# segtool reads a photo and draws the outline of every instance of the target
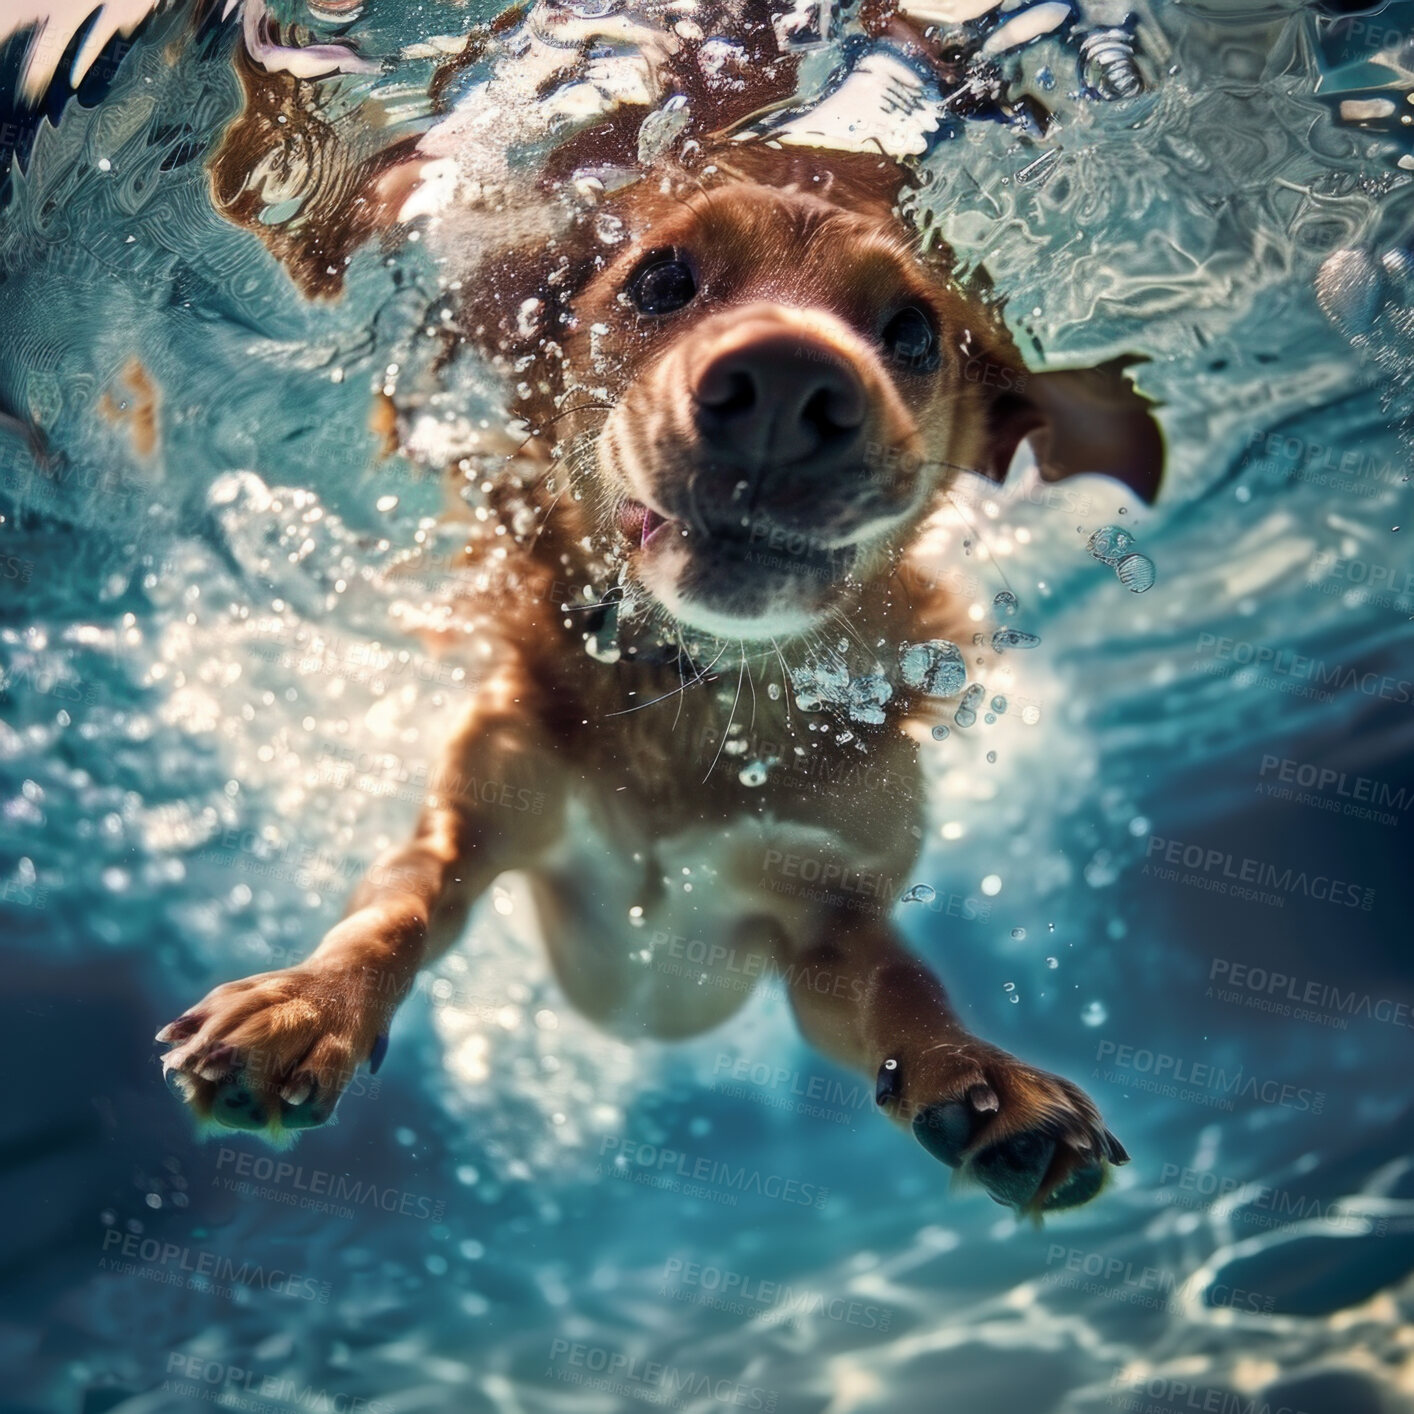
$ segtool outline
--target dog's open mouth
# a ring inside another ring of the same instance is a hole
[[[750,516],[680,519],[667,516],[642,502],[628,501],[620,508],[616,522],[628,546],[637,548],[637,574],[653,594],[678,618],[704,631],[767,635],[800,630],[816,620],[837,599],[857,559],[857,546],[830,546],[817,537]]]
[[[687,519],[668,517],[642,502],[626,501],[618,513],[619,528],[628,543],[642,550],[662,551],[676,540],[680,549],[700,557],[782,572],[794,572],[813,578],[834,578],[846,573],[856,557],[856,546],[834,544],[807,531],[778,525],[771,520],[740,516],[725,517],[708,515]]]
[[[629,543],[645,546],[667,528],[676,523],[641,502],[627,501],[620,509],[618,516],[619,528]]]

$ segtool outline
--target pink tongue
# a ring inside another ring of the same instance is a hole
[[[666,523],[664,518],[650,508],[645,507],[640,545],[644,544],[657,528]]]

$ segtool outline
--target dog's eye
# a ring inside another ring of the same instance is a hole
[[[696,296],[698,285],[692,268],[675,250],[656,251],[646,257],[630,280],[628,287],[629,296],[640,312],[650,315],[667,314],[683,308]]]
[[[931,372],[939,366],[940,359],[937,336],[932,321],[925,313],[914,307],[907,307],[894,314],[885,327],[881,337],[884,346],[891,358],[918,372]]]

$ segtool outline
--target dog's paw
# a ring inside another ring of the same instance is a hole
[[[920,1144],[966,1179],[979,1183],[999,1203],[1033,1215],[1083,1205],[1101,1190],[1110,1166],[1128,1163],[1129,1155],[1105,1126],[1091,1099],[1071,1081],[1025,1064],[1001,1049],[964,1037],[958,1041],[888,1057],[879,1069],[875,1094],[881,1106],[910,1127]]]
[[[172,1047],[162,1058],[164,1074],[200,1121],[258,1132],[275,1145],[292,1142],[294,1131],[326,1123],[360,1063],[367,1060],[376,1071],[386,1048],[386,1011],[369,1000],[364,980],[356,973],[307,965],[258,975],[220,986],[157,1034],[156,1041]]]

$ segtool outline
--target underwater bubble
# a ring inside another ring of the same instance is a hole
[[[965,692],[954,717],[955,723],[961,727],[969,727],[975,724],[976,718],[976,708],[985,692],[982,684],[972,684]]]
[[[779,684],[774,682],[768,685],[767,692],[768,696],[772,701],[776,701],[780,700],[781,694],[781,688]]]
[[[1000,892],[1002,885],[1001,877],[996,874],[989,874],[982,879],[980,886],[983,894],[990,897],[996,895]]]
[[[995,764],[997,760],[997,753],[993,750],[986,753],[986,759],[989,764]],[[991,721],[995,720],[989,713],[987,720]]]
[[[1013,939],[1022,940],[1026,938],[1026,931],[1024,927],[1018,927],[1011,930],[1011,936]]]
[[[849,682],[846,698],[846,709],[851,719],[860,723],[878,725],[886,721],[883,706],[892,696],[893,687],[882,675],[868,674],[855,678]]]
[[[1014,982],[1006,982],[1004,985],[1004,990],[1009,993],[1016,991]]]
[[[1093,1000],[1082,1010],[1081,1019],[1084,1025],[1091,1027],[1097,1027],[1104,1024],[1108,1017],[1108,1012],[1103,1003],[1097,1000]]]
[[[817,664],[807,663],[791,670],[791,681],[796,693],[797,706],[804,712],[816,711],[826,704],[842,705],[846,699],[850,683],[849,675],[840,665],[829,663]]]
[[[624,225],[621,219],[609,213],[600,213],[595,217],[594,228],[596,237],[602,244],[615,244],[622,240],[624,235]]]
[[[966,681],[966,670],[961,651],[956,644],[946,640],[933,640],[927,642],[901,645],[899,652],[900,671],[904,681],[909,687],[920,690],[928,695],[946,697],[961,691]]]
[[[1013,648],[1027,649],[1037,647],[1041,641],[1039,636],[1010,628],[996,630],[992,638],[992,648],[997,651]]]
[[[1109,101],[1131,98],[1143,93],[1144,82],[1134,56],[1134,37],[1125,29],[1109,28],[1094,31],[1085,37],[1080,46],[1079,63],[1080,79],[1088,96]]]
[[[1123,558],[1116,567],[1116,574],[1122,584],[1132,592],[1139,593],[1147,591],[1155,583],[1156,573],[1153,563],[1146,555],[1134,553]]]
[[[1317,300],[1325,315],[1349,337],[1369,332],[1384,302],[1386,282],[1383,273],[1368,252],[1353,247],[1338,250],[1327,258],[1317,273],[1315,284]]]
[[[998,695],[993,697],[990,705],[993,711],[999,715],[1006,712],[1008,704],[1007,699],[1003,695]]]
[[[651,166],[667,153],[686,130],[691,120],[691,112],[683,95],[674,95],[657,111],[649,114],[642,122],[638,136],[638,158],[640,166]]]
[[[1096,559],[1113,566],[1132,551],[1135,543],[1132,535],[1120,527],[1111,525],[1096,530],[1087,540],[1087,550]]]
[[[983,721],[990,726],[995,723],[997,719],[994,713],[989,712],[985,714]]]
[[[1048,956],[1045,960],[1046,967],[1051,970],[1056,970],[1059,965],[1058,958],[1054,956]]]
[[[908,889],[902,897],[901,902],[920,902],[924,903],[931,902],[936,896],[936,890],[928,884],[916,884]]]
[[[939,741],[945,740],[950,734],[950,729],[945,725],[940,724],[932,728],[931,734],[933,739]]]
[[[1004,590],[997,593],[993,601],[993,607],[1000,616],[1013,617],[1019,608],[1017,597],[1010,590]]]
[[[758,787],[766,783],[769,775],[769,768],[767,762],[756,760],[744,765],[737,775],[742,785],[749,787]]]

